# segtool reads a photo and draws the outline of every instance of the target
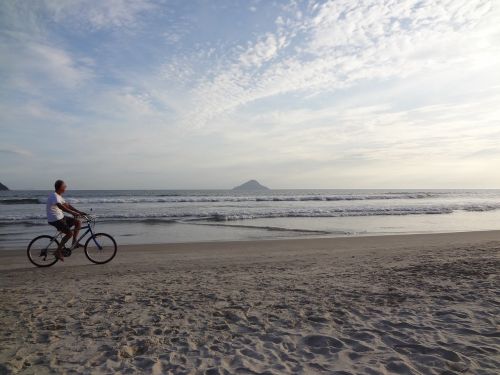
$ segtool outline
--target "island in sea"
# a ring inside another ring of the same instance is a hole
[[[0,184],[0,191],[7,191],[9,190],[7,186],[6,186],[1,183]]]
[[[271,190],[267,187],[262,185],[257,181],[252,179],[240,185],[233,188],[232,190],[235,191],[264,191]]]

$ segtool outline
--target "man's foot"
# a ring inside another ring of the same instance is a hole
[[[79,243],[73,243],[70,249],[72,250],[75,249],[80,248],[84,248],[82,247],[84,246]]]
[[[59,260],[63,262],[64,262],[64,257],[61,250],[57,250],[55,253],[55,257]]]

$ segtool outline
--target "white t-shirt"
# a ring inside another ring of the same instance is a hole
[[[50,223],[61,219],[65,216],[64,215],[63,211],[57,206],[58,202],[59,204],[63,204],[66,202],[65,201],[62,196],[56,193],[57,192],[53,192],[48,196],[46,205],[47,221]]]

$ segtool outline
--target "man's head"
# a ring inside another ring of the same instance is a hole
[[[57,180],[54,185],[55,189],[55,191],[59,194],[61,194],[65,192],[67,186],[63,180]]]

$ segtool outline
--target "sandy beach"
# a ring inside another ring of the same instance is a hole
[[[120,246],[118,256],[109,264],[101,266],[89,264],[82,251],[48,269],[38,269],[30,265],[24,251],[3,251],[0,256],[0,374],[90,373],[95,374],[345,374],[497,374],[500,367],[500,231],[466,233],[337,238]]]

